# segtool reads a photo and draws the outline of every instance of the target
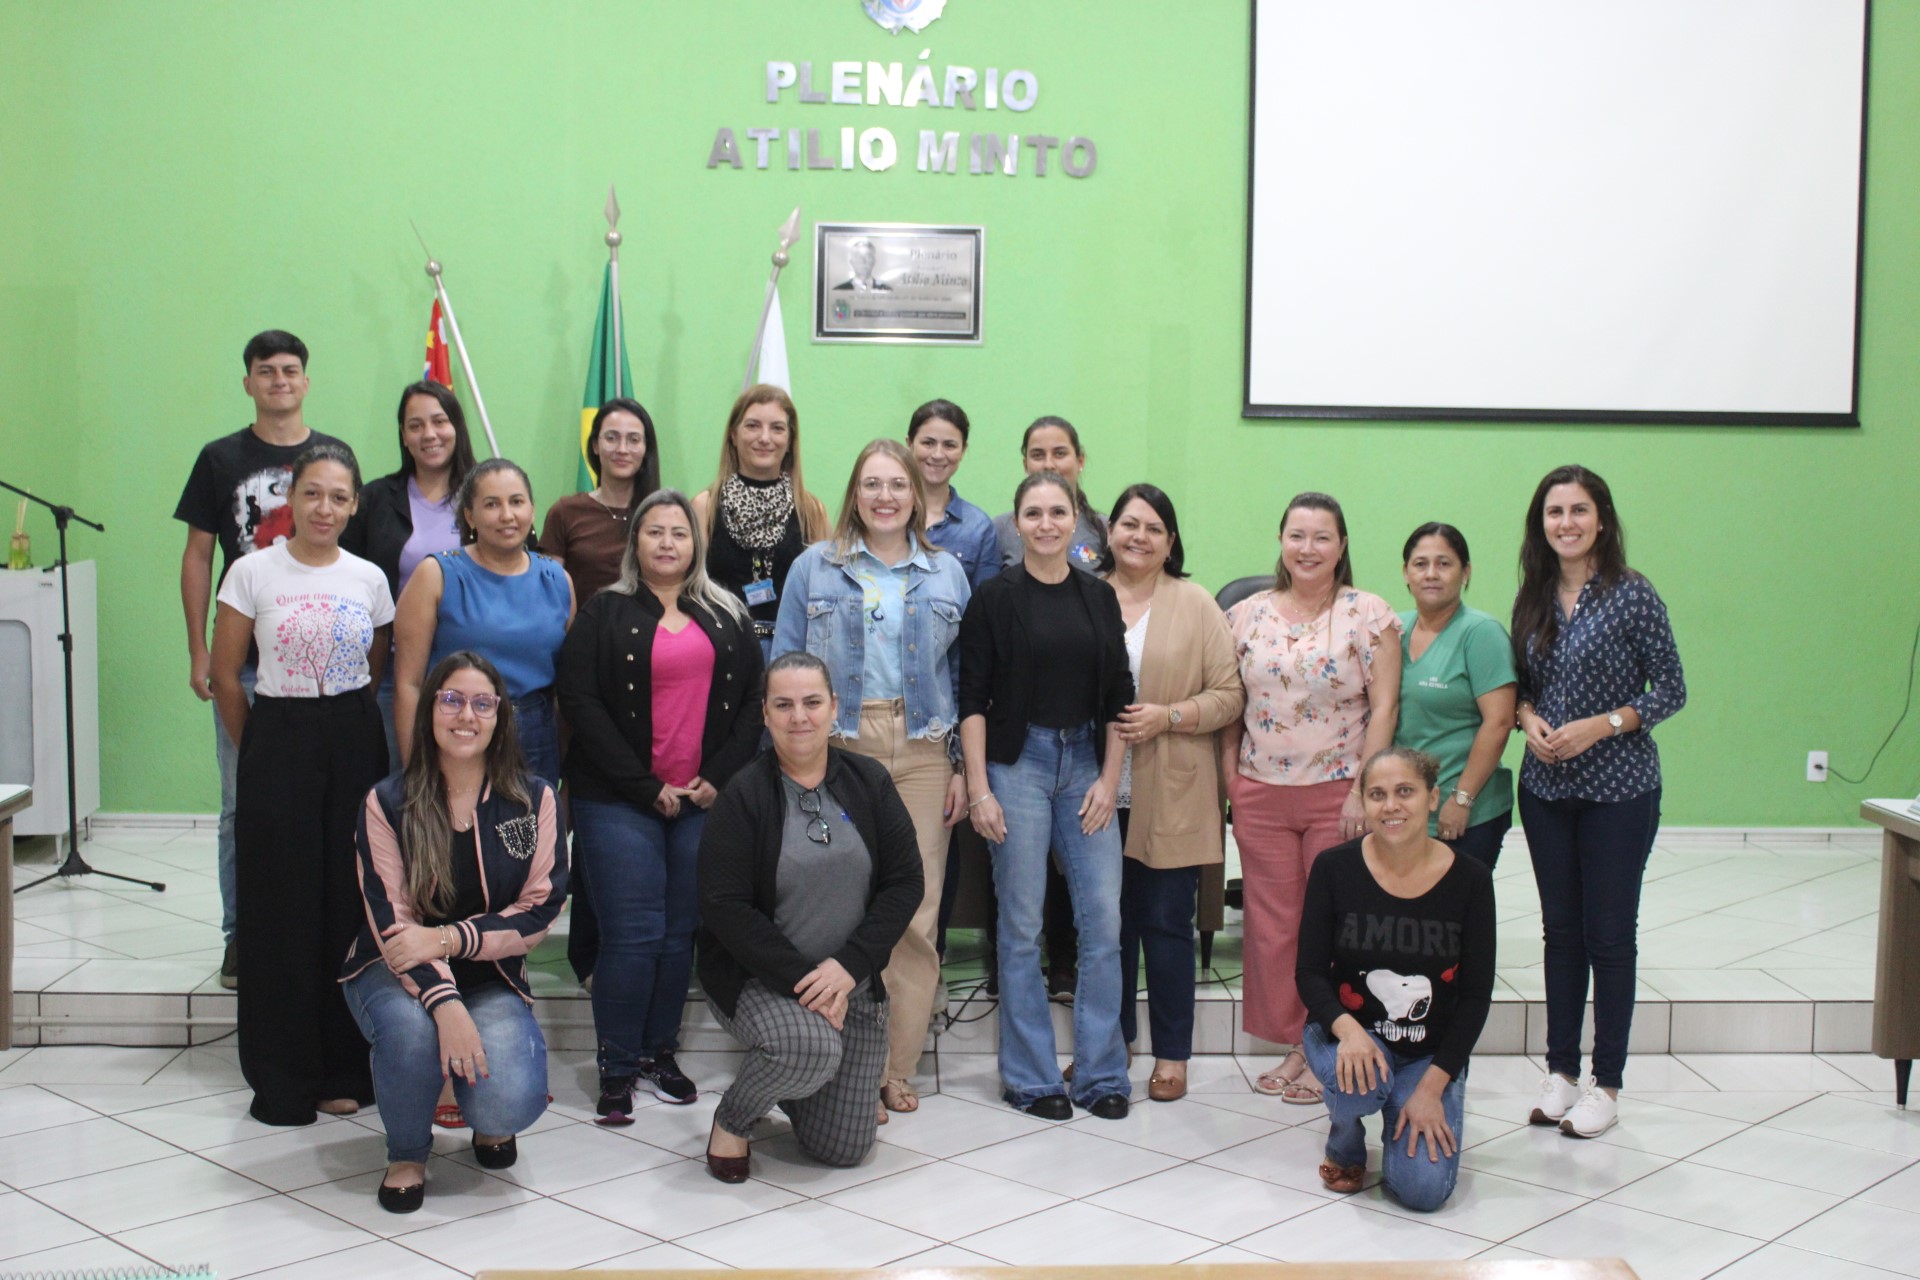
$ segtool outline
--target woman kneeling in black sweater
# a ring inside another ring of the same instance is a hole
[[[1363,1118],[1379,1111],[1383,1121],[1382,1182],[1410,1210],[1433,1211],[1445,1203],[1457,1182],[1466,1064],[1489,1011],[1495,971],[1494,897],[1490,870],[1428,836],[1428,817],[1438,802],[1436,762],[1422,752],[1394,747],[1374,754],[1361,769],[1361,790],[1369,834],[1323,852],[1309,873],[1295,979],[1309,1015],[1302,1048],[1321,1083],[1331,1124],[1320,1175],[1328,1189],[1347,1194],[1362,1188],[1366,1158]]]

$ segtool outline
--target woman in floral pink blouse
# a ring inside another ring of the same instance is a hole
[[[1220,731],[1222,762],[1242,869],[1245,926],[1244,1029],[1252,1036],[1294,1047],[1280,1065],[1257,1078],[1255,1090],[1303,1105],[1320,1101],[1320,1091],[1299,1047],[1306,1014],[1293,979],[1307,874],[1318,853],[1366,829],[1357,783],[1362,761],[1391,744],[1397,717],[1401,654],[1398,618],[1383,598],[1354,589],[1344,514],[1332,496],[1310,492],[1295,496],[1283,514],[1275,586],[1237,604],[1228,614],[1247,698],[1243,720]]]

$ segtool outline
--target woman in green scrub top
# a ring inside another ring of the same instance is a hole
[[[1396,745],[1428,753],[1438,761],[1442,802],[1430,822],[1431,833],[1459,853],[1493,868],[1512,822],[1513,778],[1500,760],[1514,723],[1517,681],[1508,634],[1497,619],[1463,604],[1460,596],[1472,574],[1467,542],[1458,528],[1432,521],[1414,530],[1403,547],[1403,573],[1417,608],[1401,613],[1403,658]]]

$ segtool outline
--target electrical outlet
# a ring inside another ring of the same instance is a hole
[[[1810,751],[1807,758],[1806,777],[1808,782],[1823,783],[1828,780],[1828,754],[1824,751]]]

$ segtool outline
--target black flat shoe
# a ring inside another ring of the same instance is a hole
[[[1130,1106],[1128,1096],[1121,1094],[1112,1094],[1099,1099],[1086,1109],[1095,1117],[1108,1120],[1122,1120],[1128,1115]]]
[[[1027,1114],[1038,1118],[1055,1121],[1062,1121],[1072,1118],[1072,1104],[1065,1095],[1048,1095],[1037,1099],[1021,1109]]]
[[[502,1142],[495,1144],[483,1144],[476,1138],[472,1145],[473,1151],[477,1162],[481,1167],[491,1169],[505,1169],[513,1166],[517,1159],[517,1142],[515,1136],[509,1136]]]
[[[378,1202],[383,1209],[393,1214],[409,1214],[421,1209],[424,1198],[424,1182],[405,1187],[393,1187],[382,1183],[378,1190]]]

